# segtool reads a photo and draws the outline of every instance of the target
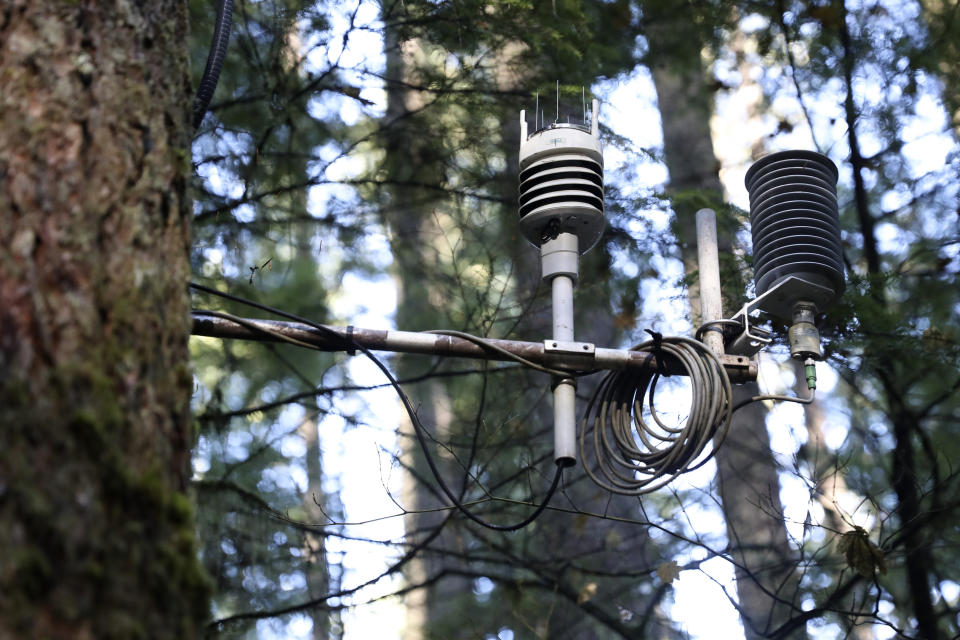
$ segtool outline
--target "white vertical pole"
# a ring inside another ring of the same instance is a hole
[[[553,339],[560,341],[574,341],[574,318],[573,295],[574,286],[573,279],[566,275],[558,275],[553,277],[551,284],[552,290]]]
[[[723,319],[718,252],[718,244],[715,212],[711,209],[701,209],[696,214],[697,243],[701,318],[701,324]],[[723,335],[717,331],[709,330],[703,333],[703,342],[717,355],[723,355],[724,351]]]
[[[542,277],[552,283],[553,340],[569,342],[575,341],[573,292],[578,272],[579,253],[577,236],[570,233],[562,233],[541,246]],[[564,466],[573,466],[576,462],[576,384],[573,377],[554,379],[554,436],[555,460]]]
[[[575,381],[571,378],[564,378],[554,381],[554,436],[555,460],[565,466],[573,466],[576,462],[576,412]],[[565,275],[558,275],[552,278],[553,336],[556,341],[574,342],[573,278]]]

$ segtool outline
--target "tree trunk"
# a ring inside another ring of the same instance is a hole
[[[728,438],[716,455],[718,483],[732,556],[736,562],[737,590],[740,612],[747,640],[764,637],[764,632],[778,627],[793,613],[790,603],[796,595],[793,556],[788,542],[779,495],[779,482],[765,423],[766,411],[762,404],[752,404],[734,414]],[[713,150],[709,125],[713,101],[700,63],[700,47],[695,33],[677,34],[680,27],[670,20],[658,24],[647,32],[652,52],[659,52],[652,68],[664,133],[664,151],[676,215],[676,226],[687,276],[696,272],[695,213],[697,209],[722,203],[722,189],[718,174],[719,166]],[[758,393],[756,382],[735,387],[734,402]],[[695,287],[691,287],[691,307],[695,318],[699,317],[699,298]],[[721,250],[730,248],[731,238],[720,229]],[[678,42],[683,42],[685,50],[678,49]],[[803,631],[793,637],[804,637]]]
[[[324,502],[322,457],[317,420],[309,417],[300,425],[299,432],[306,446],[306,455],[305,464],[307,475],[307,489],[303,497],[303,508],[308,522],[323,522],[325,518],[324,510],[321,506]],[[304,569],[309,599],[318,599],[326,596],[332,591],[326,551],[326,537],[320,531],[304,532],[303,540],[304,544],[303,555],[305,563]],[[323,640],[331,637],[330,612],[324,607],[318,607],[309,611],[313,624],[311,636],[316,640]]]
[[[933,45],[936,63],[933,69],[943,84],[943,98],[950,117],[950,125],[953,129],[954,135],[960,137],[960,63],[960,4],[946,0],[922,0],[918,3],[922,9],[922,17],[930,32],[929,41]]]
[[[0,423],[3,429],[0,475],[0,637],[74,638],[195,637],[208,613],[208,584],[197,563],[190,503],[184,492],[190,466],[187,265],[190,208],[184,192],[189,156],[185,4],[179,2],[103,4],[85,0],[77,3],[13,1],[0,16],[0,239]]]
[[[442,185],[444,170],[442,154],[431,130],[434,126],[442,128],[438,113],[427,119],[419,113],[426,105],[429,95],[412,87],[422,83],[417,70],[425,54],[420,41],[401,33],[390,22],[399,19],[384,7],[388,107],[384,124],[385,172],[391,185],[383,204],[383,220],[389,229],[398,291],[396,323],[403,330],[422,330],[446,326],[442,309],[447,301],[438,281],[443,266],[438,246],[444,240],[435,217],[441,192],[427,189],[422,185]],[[422,544],[447,517],[444,512],[418,513],[447,503],[432,492],[434,480],[422,454],[411,421],[404,414],[400,426],[401,462],[406,470],[400,504],[410,511],[405,517],[406,538],[410,544]],[[406,622],[403,638],[413,640],[431,637],[430,625],[445,617],[460,594],[470,592],[467,579],[450,577],[444,580],[442,593],[425,587],[412,590],[405,596]],[[451,400],[443,381],[429,380],[407,391],[417,410],[419,421],[441,441],[449,440],[452,417]],[[422,585],[440,573],[448,560],[424,548],[406,566],[404,574],[409,586]],[[397,367],[400,379],[423,373],[423,360],[415,357],[400,357]],[[431,543],[431,548],[456,548],[457,536],[446,531]],[[441,470],[449,468],[449,454],[437,450],[434,455]],[[404,12],[402,4],[392,5],[392,11]],[[450,485],[456,492],[459,483]]]

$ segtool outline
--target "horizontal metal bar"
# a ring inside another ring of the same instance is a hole
[[[244,326],[226,318],[207,315],[202,312],[193,312],[192,335],[220,338],[275,342],[281,341],[277,334],[303,342],[323,351],[348,351],[348,328],[323,325],[336,335],[330,335],[304,323],[243,318]],[[459,337],[417,332],[352,328],[349,335],[353,342],[370,350],[440,356],[509,361],[507,356]],[[500,348],[538,364],[559,369],[584,370],[584,355],[549,351],[543,342],[484,339]],[[604,370],[640,369],[653,372],[657,369],[656,359],[651,353],[622,349],[598,348],[588,368]],[[721,360],[732,382],[743,382],[755,380],[757,376],[757,362],[742,356],[721,356]],[[683,375],[684,371],[677,361],[665,358],[664,370],[673,375]]]

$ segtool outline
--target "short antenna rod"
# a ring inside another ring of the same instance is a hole
[[[585,99],[585,88],[586,87],[582,86],[582,98],[583,120],[583,124],[586,125],[587,121],[587,115]]]
[[[535,119],[534,132],[539,131],[539,121],[538,123],[539,115],[539,92],[535,92]]]
[[[556,80],[556,116],[555,123],[559,123],[559,80]]]

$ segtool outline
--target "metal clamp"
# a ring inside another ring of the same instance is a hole
[[[784,318],[790,318],[797,300],[798,290],[803,292],[803,299],[808,299],[815,304],[831,298],[832,290],[794,276],[783,280],[760,296],[746,303],[731,319],[741,325],[742,329],[724,330],[725,351],[731,354],[752,356],[772,342],[772,333],[751,324],[749,313],[755,310],[762,310]]]
[[[554,367],[573,370],[591,369],[595,367],[595,347],[593,343],[584,342],[549,340],[544,340],[544,359],[546,364]]]
[[[751,357],[755,355],[766,346],[772,342],[772,333],[750,323],[750,303],[747,303],[731,320],[740,324],[739,328],[728,324],[724,328],[724,349],[727,354]]]

